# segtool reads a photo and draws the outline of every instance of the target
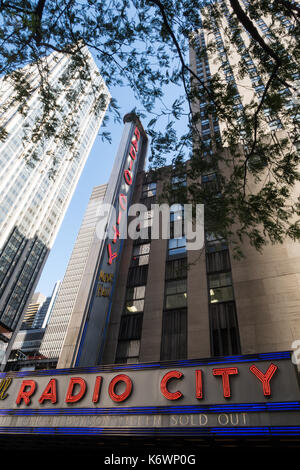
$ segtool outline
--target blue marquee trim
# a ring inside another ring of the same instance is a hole
[[[233,436],[237,437],[252,436],[281,437],[288,436],[300,436],[300,426],[276,426],[272,427],[268,426],[238,427],[207,427],[189,428],[185,427],[177,428],[121,428],[73,427],[57,427],[53,428],[47,427],[10,427],[0,426],[0,434],[9,434],[52,435],[99,435],[103,436],[116,435],[123,435],[128,436],[132,435],[149,436],[208,436],[212,437],[219,436]]]
[[[281,402],[232,404],[207,405],[167,406],[131,407],[98,408],[96,407],[82,408],[51,408],[29,409],[25,408],[15,409],[0,409],[0,416],[43,416],[47,415],[74,416],[118,415],[129,415],[180,414],[213,413],[228,413],[233,412],[237,413],[244,412],[265,412],[288,411],[300,411],[300,402]]]

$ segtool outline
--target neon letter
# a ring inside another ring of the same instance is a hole
[[[53,404],[57,402],[56,379],[51,379],[46,387],[44,391],[39,399],[39,403],[41,404],[46,400],[50,400]]]
[[[69,384],[65,401],[67,403],[74,403],[78,401],[84,396],[86,389],[86,385],[85,380],[79,377],[73,377],[75,378],[71,378]],[[80,385],[80,389],[76,395],[73,394],[73,391],[76,384]]]
[[[140,138],[140,133],[138,128],[136,127],[134,131],[134,133],[138,141]]]
[[[113,259],[117,258],[118,253],[117,252],[113,253],[112,254],[111,244],[108,244],[108,253],[109,257],[108,264],[112,264]]]
[[[136,158],[136,151],[133,145],[131,145],[130,150],[130,152],[129,152],[132,159],[133,160],[137,159]]]
[[[129,170],[125,170],[124,173],[124,177],[127,184],[130,185],[132,184],[132,176]]]
[[[125,210],[126,210],[127,202],[127,196],[121,193],[119,197],[119,203],[122,209]]]
[[[111,399],[116,402],[121,402],[127,399],[130,394],[131,394],[132,388],[132,382],[130,378],[126,375],[120,374],[113,378],[110,383],[109,386],[108,392]],[[115,387],[117,383],[122,381],[126,384],[126,388],[124,392],[123,393],[119,395],[115,393]]]
[[[164,375],[164,376],[161,382],[160,386],[162,394],[168,399],[171,400],[176,400],[182,397],[184,395],[179,391],[173,392],[169,392],[167,388],[167,382],[173,378],[181,379],[179,378],[183,377],[183,373],[182,373],[178,371],[171,371]]]
[[[238,369],[235,367],[229,367],[227,368],[223,368],[213,369],[213,375],[217,376],[220,375],[222,376],[223,393],[225,398],[229,398],[231,395],[229,379],[229,375],[234,375],[238,374]]]
[[[102,378],[101,376],[97,376],[96,378],[94,390],[92,400],[93,403],[97,403],[99,399],[100,393],[101,388]]]
[[[253,364],[250,368],[251,372],[262,382],[262,384],[264,396],[270,396],[271,394],[270,381],[274,374],[278,368],[275,364],[271,364],[265,374],[264,374],[254,365]]]
[[[120,237],[120,233],[118,229],[117,230],[116,225],[113,226],[114,234],[113,243],[116,243],[117,242],[117,238]]]
[[[198,399],[202,399],[203,397],[203,391],[202,376],[202,372],[201,370],[197,370],[195,371],[196,375],[196,398]]]
[[[30,398],[34,392],[36,387],[36,382],[33,380],[23,380],[20,389],[16,400],[16,404],[20,404],[20,403],[23,399],[26,405],[29,405],[31,402]],[[26,387],[30,387],[30,389],[26,391],[25,390]]]

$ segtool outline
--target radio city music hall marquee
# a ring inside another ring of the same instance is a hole
[[[97,241],[98,251],[96,255],[96,266],[88,267],[91,271],[95,270],[95,275],[91,283],[91,294],[84,308],[83,324],[75,351],[72,365],[81,367],[101,362],[110,316],[112,301],[115,289],[119,263],[123,247],[123,240],[122,235],[127,227],[127,211],[130,206],[137,173],[144,165],[148,139],[139,120],[134,115],[129,114],[124,117],[125,124],[121,141],[116,156],[114,169],[107,190],[104,202],[101,206],[101,212],[96,231],[98,239]]]
[[[300,434],[300,409],[298,375],[290,359],[290,353],[277,353],[171,362],[105,366],[87,368],[47,370],[1,374],[0,391],[0,433],[82,434],[121,435],[202,435],[231,434],[244,435],[281,433]]]

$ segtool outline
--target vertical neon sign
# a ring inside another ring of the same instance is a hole
[[[119,165],[118,169],[112,176],[113,183],[108,188],[110,198],[106,200],[114,210],[114,214],[107,217],[106,239],[100,241],[99,250],[99,259],[97,273],[94,279],[93,290],[90,297],[89,304],[86,308],[85,321],[82,327],[82,331],[80,336],[74,366],[88,366],[100,363],[105,342],[106,330],[108,326],[113,294],[115,289],[118,267],[124,239],[127,233],[127,211],[132,197],[136,175],[141,163],[143,163],[145,158],[147,145],[147,137],[141,125],[135,115],[126,115],[130,118],[125,121],[126,127],[123,134],[127,135],[126,140],[122,137],[116,160]],[[131,128],[128,130],[128,123]]]

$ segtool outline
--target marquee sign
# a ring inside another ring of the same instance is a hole
[[[91,295],[85,309],[85,319],[74,364],[76,366],[82,366],[100,363],[105,340],[106,330],[109,320],[110,310],[117,276],[118,266],[122,251],[124,234],[127,229],[127,212],[131,202],[135,180],[138,171],[144,164],[147,148],[147,136],[139,120],[132,114],[127,114],[124,119],[125,124],[123,134],[117,154],[115,164],[105,197],[103,208],[111,207],[111,212],[103,216],[103,223],[106,227],[106,236],[99,240],[99,259],[93,283]]]
[[[0,433],[26,433],[128,435],[271,435],[300,435],[300,396],[297,370],[290,360],[290,352],[276,353],[158,363],[104,366],[87,368],[47,370],[1,374],[0,391]]]

